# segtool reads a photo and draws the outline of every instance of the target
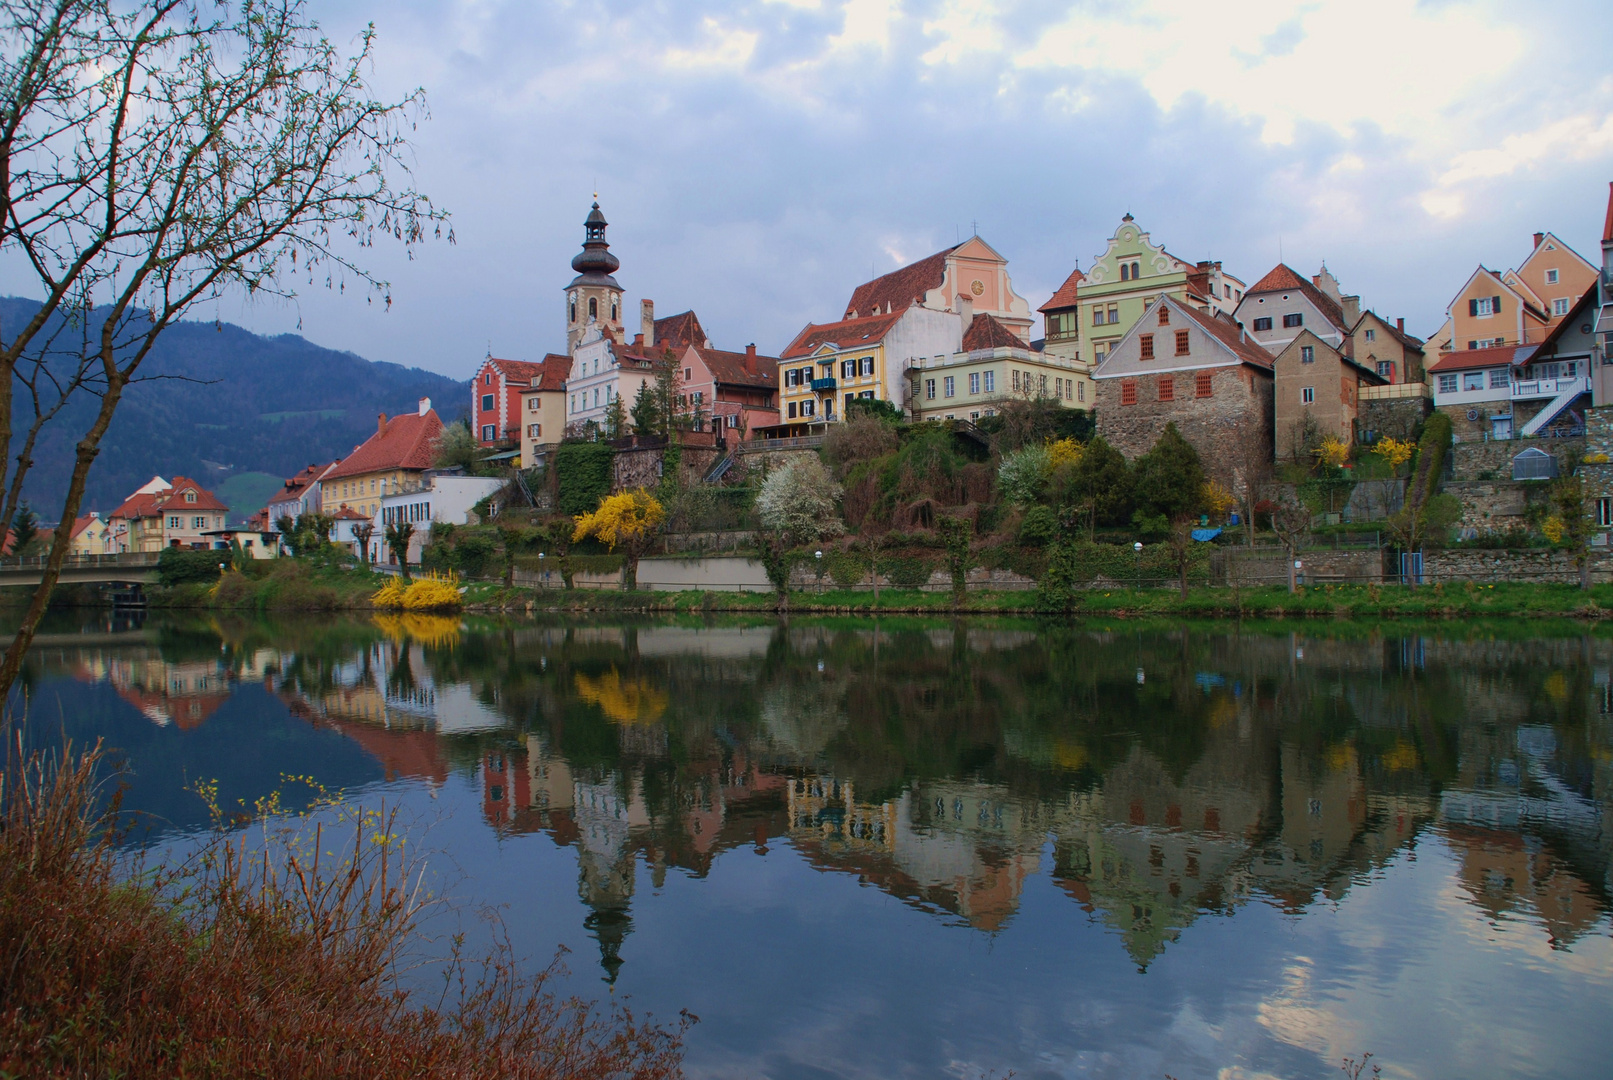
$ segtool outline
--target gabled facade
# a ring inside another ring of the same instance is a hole
[[[322,481],[323,501],[326,506],[346,506],[372,517],[378,511],[382,500],[391,495],[418,489],[432,466],[443,427],[428,398],[421,398],[416,413],[396,416],[379,415],[376,433],[330,470]]]
[[[1425,382],[1425,355],[1422,341],[1404,331],[1404,319],[1397,318],[1393,325],[1372,311],[1363,312],[1351,330],[1347,343],[1347,354],[1363,367],[1374,372],[1391,385]]]
[[[107,553],[108,524],[97,511],[75,519],[70,540],[70,552],[72,556],[83,557]]]
[[[1272,357],[1226,315],[1212,314],[1174,296],[1157,296],[1094,372],[1097,432],[1130,460],[1148,451],[1171,422],[1198,451],[1209,471],[1237,488],[1251,445],[1269,461],[1272,447],[1273,382]]]
[[[655,382],[657,363],[672,363],[673,349],[664,346],[644,344],[642,335],[631,345],[623,344],[599,326],[589,328],[574,351],[566,386],[566,433],[579,436],[607,429],[612,402],[621,399],[624,420],[630,421],[631,409],[641,388]]]
[[[677,363],[681,366],[681,392],[684,407],[702,417],[702,426],[709,423],[720,444],[735,446],[752,430],[777,425],[779,418],[778,403],[779,358],[760,355],[753,343],[740,353],[689,345]]]
[[[968,319],[979,313],[990,314],[1028,345],[1033,318],[1027,301],[1015,292],[1006,269],[1007,260],[980,237],[975,237],[856,287],[842,316],[842,321],[898,314],[912,306],[964,314]]]
[[[1245,295],[1245,283],[1223,271],[1221,262],[1207,261],[1192,263],[1174,256],[1142,230],[1128,212],[1100,256],[1092,264],[1077,287],[1079,299],[1080,358],[1092,367],[1100,363],[1130,330],[1157,296],[1166,295],[1213,314],[1232,312]]]
[[[1505,283],[1500,274],[1480,266],[1464,284],[1447,309],[1447,315],[1451,322],[1451,351],[1474,350],[1539,343],[1546,335],[1549,316],[1522,292]]]
[[[532,379],[528,387],[520,391],[521,447],[520,466],[530,469],[545,460],[548,449],[560,442],[564,435],[566,423],[566,386],[572,362],[569,356],[548,353],[539,366],[540,370]]]
[[[488,355],[472,378],[470,422],[472,431],[481,445],[487,448],[503,448],[519,444],[523,419],[521,395],[543,372],[543,363],[500,359]]]
[[[283,488],[271,498],[264,508],[268,527],[273,528],[282,517],[289,517],[294,520],[304,514],[323,512],[323,507],[321,483],[326,474],[340,462],[334,461],[322,464],[313,464],[283,482]]]
[[[961,419],[973,422],[995,414],[1010,401],[1048,400],[1069,408],[1091,409],[1092,383],[1086,367],[1074,359],[1033,350],[991,315],[977,314],[964,334],[958,351],[944,357],[920,357],[908,367],[910,414],[915,421]]]
[[[175,475],[172,483],[156,478],[131,495],[107,517],[106,547],[109,553],[136,552],[156,552],[168,547],[208,549],[215,545],[207,533],[225,528],[229,507],[194,480]]]
[[[900,313],[844,320],[826,325],[808,324],[782,353],[779,360],[780,396],[780,426],[833,422],[843,417],[843,402],[858,397],[885,400],[904,410],[909,406],[907,371],[920,357],[942,359],[960,350],[963,334],[962,318],[957,314],[912,304]]]
[[[1518,268],[1503,275],[1503,281],[1526,297],[1547,316],[1547,331],[1556,329],[1575,304],[1597,281],[1598,269],[1550,232],[1534,234],[1532,252]]]
[[[1317,438],[1332,436],[1349,445],[1355,443],[1363,388],[1387,383],[1387,379],[1349,359],[1338,345],[1306,328],[1301,330],[1273,360],[1274,425],[1276,457],[1305,462],[1313,433]]]
[[[1234,319],[1243,323],[1249,335],[1274,356],[1282,353],[1294,341],[1307,332],[1335,350],[1343,352],[1353,324],[1359,317],[1359,296],[1342,296],[1336,280],[1324,266],[1316,277],[1308,281],[1287,265],[1280,263],[1246,291],[1233,312]]]

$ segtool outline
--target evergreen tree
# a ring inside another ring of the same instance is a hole
[[[1138,459],[1133,470],[1133,488],[1138,514],[1169,521],[1200,511],[1206,477],[1198,452],[1182,436],[1174,424],[1169,423],[1152,449]]]
[[[645,383],[640,386],[631,410],[633,433],[642,438],[649,437],[658,433],[660,424],[655,392],[650,383]]]

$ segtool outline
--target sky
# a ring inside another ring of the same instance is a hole
[[[778,353],[806,322],[836,319],[857,283],[955,243],[975,230],[1006,257],[1017,291],[1037,308],[1077,265],[1089,266],[1126,212],[1180,258],[1214,258],[1250,284],[1282,260],[1310,275],[1324,262],[1363,303],[1426,337],[1477,263],[1502,271],[1527,257],[1533,231],[1550,230],[1595,263],[1613,171],[1613,23],[1602,0],[1520,3],[1453,0],[1088,0],[317,0],[312,9],[339,45],[372,20],[379,33],[373,83],[385,95],[424,87],[432,114],[414,136],[416,183],[452,214],[456,243],[427,243],[410,261],[383,247],[365,255],[393,287],[391,311],[305,285],[295,303],[236,303],[198,314],[465,378],[486,354],[528,360],[563,349],[562,294],[597,190],[631,317],[649,296],[662,316],[694,308],[717,347]]]

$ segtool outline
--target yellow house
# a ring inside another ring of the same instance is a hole
[[[526,468],[534,467],[542,461],[548,449],[562,441],[567,421],[566,383],[571,367],[571,357],[549,353],[540,365],[542,370],[532,381],[530,387],[520,391],[520,465]]]
[[[430,398],[421,398],[417,413],[390,417],[380,414],[376,433],[328,472],[322,480],[322,507],[328,515],[344,505],[371,518],[377,514],[384,496],[416,490],[422,485],[425,471],[432,467],[443,424],[431,407]]]
[[[80,557],[107,553],[107,524],[97,511],[75,519],[71,540],[70,555]]]
[[[1010,400],[1043,400],[1078,409],[1090,409],[1093,398],[1092,383],[1086,365],[1074,357],[1034,351],[991,315],[976,315],[963,338],[959,351],[943,357],[922,357],[909,367],[911,414],[914,420],[966,419],[973,421],[996,414]]]

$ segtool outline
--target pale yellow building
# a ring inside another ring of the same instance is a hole
[[[910,414],[915,421],[954,419],[974,421],[996,414],[1007,402],[1042,400],[1077,409],[1090,409],[1093,396],[1091,378],[1085,365],[1076,358],[1032,350],[990,315],[976,315],[957,352],[945,356],[917,358],[908,369]]]

